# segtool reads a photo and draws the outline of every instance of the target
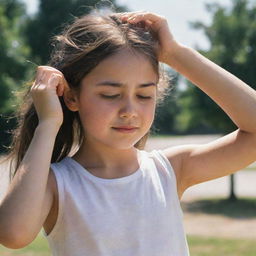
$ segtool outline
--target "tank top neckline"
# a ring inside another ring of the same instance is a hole
[[[137,150],[137,154],[139,163],[139,167],[136,171],[131,174],[130,175],[118,178],[108,179],[99,177],[94,175],[90,172],[87,169],[74,159],[72,157],[68,156],[65,158],[63,160],[74,166],[76,170],[89,179],[95,182],[98,182],[107,184],[111,184],[124,183],[129,182],[140,177],[144,171],[144,168],[143,168],[145,160],[145,153],[147,153],[143,150]]]

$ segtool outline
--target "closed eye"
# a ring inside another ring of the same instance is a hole
[[[119,96],[119,94],[115,95],[107,95],[101,94],[100,96],[104,98],[111,99],[113,99]]]
[[[101,94],[101,97],[108,99],[112,99],[116,98],[120,96],[120,94],[112,95],[107,95]],[[149,99],[153,98],[150,96],[149,96],[137,95],[137,97],[141,99],[146,99],[144,100]]]
[[[145,99],[151,99],[152,97],[151,96],[147,96],[137,95],[138,98]]]

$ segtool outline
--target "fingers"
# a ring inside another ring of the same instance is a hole
[[[159,22],[159,19],[165,19],[164,17],[159,15],[148,12],[142,11],[138,11],[136,12],[126,12],[121,14],[120,17],[122,21],[125,21],[131,23],[137,23],[137,22],[149,20],[151,23],[158,22]]]
[[[36,78],[34,82],[32,87],[35,88],[37,88],[41,83],[42,85],[43,80],[44,81],[46,74],[41,72],[38,72],[36,76]]]
[[[52,73],[48,81],[48,85],[51,87],[55,87],[54,88],[58,85],[59,81],[57,80],[59,80],[56,74],[53,73],[53,75]]]
[[[31,89],[37,89],[43,85],[45,88],[45,86],[49,86],[49,88],[52,88],[56,90],[56,94],[59,96],[63,96],[64,92],[64,90],[69,88],[68,84],[63,74],[58,70],[52,67],[48,66],[38,66],[37,71],[36,78],[33,85]]]
[[[120,15],[120,19],[121,19],[123,23],[127,23],[134,24],[138,25],[143,24],[143,27],[145,27],[145,29],[149,30],[157,35],[160,30],[168,26],[167,19],[163,16],[148,12],[143,11],[140,11],[136,12],[132,12],[124,13]]]

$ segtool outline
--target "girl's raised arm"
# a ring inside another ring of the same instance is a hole
[[[35,131],[33,138],[23,159],[12,181],[4,198],[0,204],[0,243],[7,247],[15,249],[23,247],[30,243],[34,240],[41,229],[46,218],[51,208],[53,200],[53,194],[49,171],[53,149],[56,137],[63,118],[61,106],[57,94],[62,95],[64,86],[62,77],[59,71],[49,67],[38,67],[37,78],[31,89],[31,93],[37,112],[39,119],[39,123]]]
[[[164,151],[169,160],[177,165],[176,172],[179,192],[180,196],[186,188],[192,185],[208,180],[227,175],[243,168],[247,166],[256,160],[256,91],[239,79],[230,73],[203,56],[195,50],[180,44],[175,40],[169,29],[167,21],[164,17],[152,13],[144,12],[134,12],[121,15],[122,21],[133,23],[144,22],[146,26],[157,36],[159,43],[158,53],[159,61],[166,63],[183,75],[215,101],[227,114],[238,127],[237,130],[213,142],[202,145],[188,145],[170,148]]]

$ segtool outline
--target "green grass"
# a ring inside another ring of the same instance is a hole
[[[256,244],[254,240],[250,240],[248,239],[244,240],[240,239],[234,239],[212,238],[207,238],[196,236],[188,236],[188,242],[190,249],[191,256],[252,256],[256,256]],[[7,249],[3,247],[0,247],[0,256],[11,256],[15,255],[26,256],[51,256],[48,246],[47,242],[43,236],[40,233],[37,238],[28,246],[22,249],[15,250]]]
[[[233,239],[211,238],[206,238],[194,236],[189,236],[188,238],[188,242],[190,249],[191,256],[255,256],[256,254],[256,245],[255,240],[251,240],[247,239],[246,240],[238,239]]]

